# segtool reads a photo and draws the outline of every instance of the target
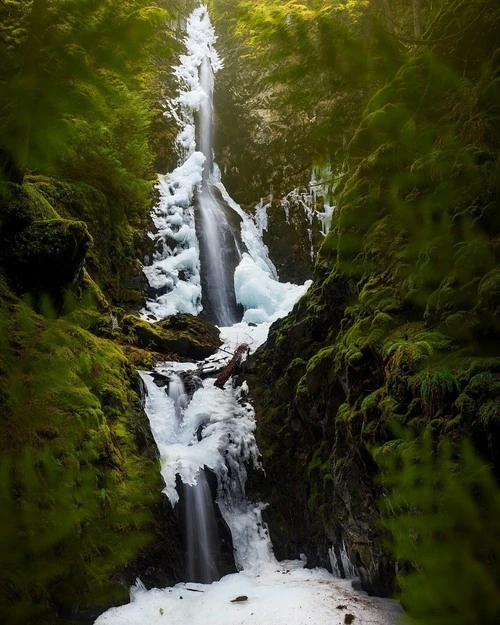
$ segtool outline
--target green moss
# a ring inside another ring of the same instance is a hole
[[[331,487],[331,483],[333,479],[333,471],[332,459],[330,455],[331,451],[326,441],[319,448],[315,450],[312,458],[307,467],[307,475],[310,486],[310,494],[308,502],[308,506],[311,511],[317,511],[320,507],[324,508],[319,513],[326,517],[329,511],[329,506],[323,503],[326,497],[326,492]]]
[[[479,414],[479,419],[482,425],[489,430],[492,430],[500,425],[500,405],[498,399],[496,398],[485,403],[481,406]]]
[[[5,242],[0,255],[0,260],[17,292],[46,293],[56,299],[66,287],[79,285],[81,281],[83,264],[91,239],[84,223],[70,220],[55,219],[34,222],[22,230],[12,238]]]
[[[72,609],[76,606],[96,605],[113,597],[124,601],[128,590],[114,573],[128,563],[148,538],[149,509],[161,492],[155,459],[148,454],[141,454],[141,435],[145,418],[135,389],[136,375],[121,350],[110,342],[93,335],[64,318],[42,318],[10,293],[4,281],[0,278],[0,414],[1,445],[0,479],[0,563],[4,573],[2,611],[11,622],[48,622],[58,606]]]
[[[173,353],[187,358],[202,359],[207,357],[214,353],[221,344],[220,332],[216,326],[198,317],[185,314],[179,314],[155,323],[150,323],[141,319],[135,315],[126,315],[121,322],[123,333],[134,344],[141,348],[164,353]]]
[[[37,221],[59,218],[59,216],[55,210],[43,196],[34,189],[28,185],[23,186],[5,183],[0,183],[0,234],[3,238],[16,233]]]
[[[146,228],[147,211],[143,212],[142,219],[132,223],[122,216],[118,218],[113,216],[113,207],[104,193],[93,187],[82,182],[68,182],[40,176],[30,176],[25,186],[34,190],[51,204],[60,216],[85,222],[93,240],[93,245],[89,252],[87,260],[87,269],[100,288],[111,301],[119,304],[123,302],[140,305],[144,298],[141,288],[137,288],[136,282],[140,281],[141,270],[137,268],[137,256],[142,257],[143,234],[140,230]]]
[[[365,417],[369,417],[375,413],[386,394],[386,390],[384,388],[380,388],[366,396],[363,400],[361,404],[361,410],[365,416]]]
[[[451,343],[449,338],[439,332],[424,330],[420,324],[411,324],[398,328],[397,332],[391,334],[383,346],[383,355],[388,359],[386,367],[390,371],[394,372],[403,370],[407,372],[412,371],[417,371],[434,357],[440,354],[445,353],[450,349]]]
[[[494,314],[498,314],[498,310],[500,306],[500,269],[494,269],[484,275],[479,284],[478,289],[478,300],[477,305],[479,310],[483,311],[487,311]]]

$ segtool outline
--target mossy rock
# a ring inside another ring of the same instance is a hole
[[[57,218],[59,216],[46,199],[31,187],[7,183],[0,184],[0,237],[5,238],[17,233],[37,221]]]
[[[73,285],[79,285],[83,277],[83,265],[87,251],[92,241],[84,222],[56,219],[42,221],[36,221],[5,241],[0,254],[0,261],[4,267],[10,282],[18,293],[30,292],[38,294],[45,293],[57,298],[64,289]]]
[[[82,182],[63,181],[43,176],[28,176],[26,185],[50,203],[62,218],[82,221],[86,224],[93,241],[86,260],[86,267],[110,303],[124,306],[129,310],[139,310],[144,302],[144,293],[147,288],[147,281],[142,272],[142,266],[138,259],[142,259],[148,252],[147,247],[149,240],[144,233],[147,228],[147,210],[138,221],[130,221],[117,214],[117,208],[102,191]]]
[[[152,369],[157,365],[165,360],[165,354],[143,349],[129,345],[123,345],[122,348],[129,362],[135,367],[139,369]],[[175,360],[172,356],[171,360]]]
[[[186,314],[179,314],[155,323],[145,321],[132,314],[124,317],[122,321],[123,333],[131,338],[139,348],[165,353],[173,353],[183,357],[198,360],[206,358],[214,353],[222,343],[219,329],[209,322],[199,317]]]

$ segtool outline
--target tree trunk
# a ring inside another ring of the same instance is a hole
[[[213,385],[222,389],[229,378],[238,373],[242,365],[246,360],[249,350],[249,346],[246,344],[241,344],[236,350],[231,360],[221,372]]]

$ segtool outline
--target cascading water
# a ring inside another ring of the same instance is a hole
[[[201,189],[197,199],[199,219],[197,225],[201,264],[202,300],[206,316],[221,326],[230,326],[241,319],[241,313],[237,305],[234,290],[234,272],[241,259],[241,251],[238,234],[229,219],[230,209],[216,197],[210,180],[213,168],[213,102],[214,74],[209,58],[205,56],[200,67],[200,86],[205,96],[201,102],[199,114],[199,147],[205,158]]]
[[[220,549],[219,543],[220,539],[217,524],[212,493],[204,470],[200,470],[195,486],[183,485],[185,504],[186,534],[187,572],[187,581],[209,583],[218,580],[221,576],[218,569],[217,562]]]
[[[172,373],[169,380],[168,391],[168,396],[172,399],[174,406],[175,416],[178,423],[180,423],[182,418],[183,413],[188,404],[188,400],[184,384],[179,375]]]
[[[217,562],[219,551],[219,535],[212,494],[204,468],[197,475],[197,482],[193,485],[183,484],[184,508],[186,539],[187,580],[193,582],[210,583],[220,578]],[[171,400],[176,423],[182,427],[184,414],[189,404],[189,398],[182,378],[173,371],[168,374],[168,396]]]
[[[361,625],[398,625],[401,613],[399,606],[391,601],[367,596],[352,589],[350,581],[336,578],[324,570],[304,568],[305,560],[276,562],[267,529],[262,519],[263,504],[248,502],[245,495],[246,466],[258,465],[258,451],[254,437],[255,421],[253,410],[246,400],[246,386],[235,388],[228,382],[225,389],[215,388],[213,376],[227,361],[221,352],[203,363],[166,363],[154,372],[140,374],[147,389],[145,407],[162,460],[161,472],[165,482],[165,492],[173,504],[184,505],[186,520],[186,581],[171,588],[146,590],[140,581],[131,589],[131,602],[125,606],[110,609],[97,619],[95,625],[192,625],[237,625],[241,623],[258,625],[338,625],[341,614],[332,607],[345,605]],[[224,350],[231,351],[245,339],[255,349],[266,337],[261,327],[239,324],[223,330]],[[218,522],[215,517],[217,507],[230,529],[236,567],[241,573],[229,575],[230,569],[221,570],[218,566],[223,546],[217,533]],[[213,503],[212,490],[207,479],[207,470],[217,477],[217,506]],[[191,392],[182,393],[179,384],[184,378],[187,388],[196,389],[190,400]],[[203,378],[203,387],[199,386],[199,378]],[[186,405],[179,399],[187,397]]]

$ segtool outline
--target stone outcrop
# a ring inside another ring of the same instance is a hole
[[[59,218],[47,201],[33,190],[15,185],[3,185],[0,203],[0,236],[2,240],[0,251],[0,264],[4,269],[10,283],[17,293],[22,294],[27,292],[37,295],[48,295],[56,301],[66,288],[80,285],[83,277],[83,267],[85,258],[92,241],[84,222]]]
[[[169,354],[173,354],[188,359],[201,360],[213,354],[222,343],[220,339],[220,332],[217,327],[202,318],[187,314],[178,314],[154,323],[146,322],[134,314],[124,316],[121,324],[123,333],[132,344],[136,344],[139,348]]]
[[[263,233],[263,240],[268,248],[270,257],[275,265],[280,281],[300,284],[311,278],[315,259],[323,238],[320,227],[320,223],[313,207],[314,203],[313,198],[303,189],[302,192],[296,191],[289,194],[281,200],[273,200],[267,208],[267,226]]]

